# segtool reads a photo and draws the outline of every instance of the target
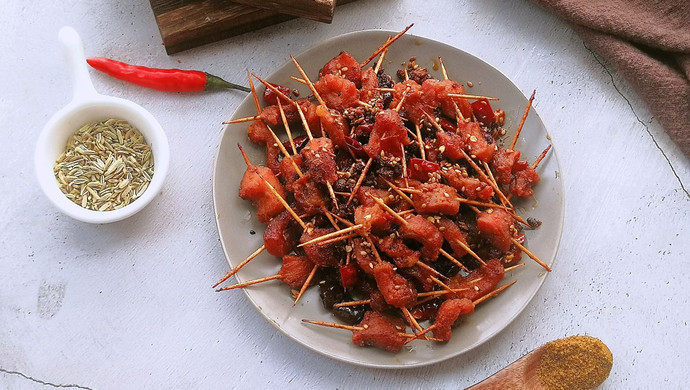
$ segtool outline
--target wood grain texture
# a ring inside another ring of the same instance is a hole
[[[329,23],[332,21],[335,5],[335,0],[272,0],[268,1],[258,0],[233,0],[233,2],[253,7],[309,19]]]
[[[539,382],[536,372],[538,368],[545,351],[544,347],[542,346],[529,353],[495,374],[481,382],[468,388],[467,390],[501,390],[505,389],[518,390],[544,390],[544,388]]]
[[[149,0],[167,53],[172,54],[195,47],[210,43],[286,21],[295,18],[296,16],[262,8],[253,7],[238,3],[219,0]],[[311,1],[301,0],[294,3],[301,5],[293,8],[302,13],[308,13],[305,7],[309,3],[329,3],[324,0],[317,0]],[[355,0],[340,0],[338,4],[348,3]],[[287,1],[280,1],[274,3],[291,3]],[[265,2],[265,7],[269,7],[269,2]],[[255,1],[245,0],[248,4]]]

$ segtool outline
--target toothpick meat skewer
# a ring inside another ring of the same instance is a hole
[[[449,93],[448,96],[452,97],[456,97],[460,98],[477,100],[482,99],[490,100],[493,101],[497,101],[501,99],[494,97],[480,96],[476,95],[460,94]]]
[[[375,51],[365,60],[360,64],[360,67],[364,67],[374,58],[379,54],[385,50],[408,31],[414,24],[411,24],[397,34],[392,38],[387,40],[380,48]]]
[[[404,333],[406,320],[419,335],[401,336],[391,349],[398,350],[405,341],[424,336],[421,321],[437,318],[432,327],[437,340],[448,340],[453,320],[495,291],[506,270],[504,266],[518,261],[524,252],[522,226],[508,195],[525,196],[534,180],[529,170],[519,178],[527,185],[514,186],[523,167],[511,150],[495,146],[503,121],[502,110],[493,111],[489,103],[496,98],[467,94],[462,86],[449,78],[443,60],[439,58],[444,80],[436,80],[412,58],[406,68],[398,71],[399,84],[380,70],[388,46],[403,33],[392,38],[362,64],[343,51],[321,69],[313,83],[295,57],[291,58],[302,78],[292,78],[310,87],[311,97],[292,100],[289,89],[255,78],[266,86],[264,101],[270,105],[262,109],[252,83],[252,93],[258,116],[237,120],[251,122],[260,138],[275,159],[272,173],[257,172],[245,156],[249,171],[265,195],[253,200],[272,200],[278,214],[261,213],[264,222],[268,223],[264,249],[277,257],[298,256],[306,259],[299,284],[290,285],[297,304],[317,274],[330,285],[337,284],[344,292],[325,306],[335,314],[338,310],[350,312],[347,322],[361,326],[346,328],[364,334],[354,337],[355,344],[390,348],[365,330],[373,324],[360,316],[378,316],[379,310],[396,314],[401,329],[393,333]],[[279,274],[226,287],[232,289],[287,277]],[[301,238],[283,239],[275,232],[286,229],[296,233],[301,226]],[[294,138],[289,127],[300,124],[307,136]],[[290,142],[283,144],[273,128],[285,130]],[[349,296],[357,291],[371,297],[354,301]],[[374,67],[362,68],[380,53]],[[548,150],[541,155],[529,169],[533,170]],[[502,173],[510,171],[507,183]]]
[[[232,269],[225,275],[216,283],[211,288],[215,288],[224,282],[231,277],[252,260],[261,253],[265,250],[265,245],[263,245],[260,247],[248,257],[235,267]]]
[[[306,256],[300,256],[288,255],[283,257],[283,264],[280,270],[277,274],[237,284],[221,288],[215,291],[225,291],[239,288],[243,288],[272,280],[280,280],[292,289],[297,289],[303,286],[311,273],[313,269],[314,265]]]
[[[511,143],[509,149],[514,149],[515,145],[517,142],[519,138],[522,129],[527,117],[536,93],[536,90],[534,90],[528,101],[528,103],[526,107],[522,117],[515,134]]]

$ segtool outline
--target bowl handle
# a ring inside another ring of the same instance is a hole
[[[75,29],[69,26],[65,26],[60,29],[58,36],[59,40],[63,46],[67,63],[72,75],[73,81],[73,102],[86,100],[98,95],[89,76],[84,50],[81,38]]]

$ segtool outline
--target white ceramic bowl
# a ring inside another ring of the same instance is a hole
[[[106,223],[118,221],[133,215],[142,209],[160,192],[168,170],[170,155],[167,137],[157,120],[144,108],[128,100],[98,94],[94,89],[88,74],[82,43],[76,31],[70,27],[60,29],[59,38],[66,50],[68,62],[74,77],[74,99],[50,119],[43,129],[39,137],[35,154],[35,168],[40,186],[51,202],[64,213],[80,221],[92,223]],[[106,120],[111,118],[124,120],[140,131],[151,148],[154,161],[154,174],[148,188],[140,197],[121,209],[109,211],[97,211],[84,208],[70,200],[61,192],[53,170],[56,160],[65,149],[68,138],[85,124]]]

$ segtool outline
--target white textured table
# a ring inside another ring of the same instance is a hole
[[[484,378],[544,342],[572,334],[591,334],[604,340],[614,353],[614,370],[602,389],[683,388],[690,382],[687,357],[690,347],[690,306],[687,286],[690,243],[690,164],[618,73],[591,53],[567,25],[526,1],[421,1],[364,0],[338,7],[331,26],[301,19],[167,57],[147,1],[98,2],[82,0],[37,3],[12,0],[3,3],[0,19],[0,124],[2,128],[0,186],[0,389],[40,389],[49,386],[98,389],[287,388],[461,388]],[[210,287],[228,268],[218,239],[212,205],[211,172],[224,121],[244,96],[242,92],[178,95],[145,90],[93,73],[94,83],[100,92],[134,100],[149,109],[167,130],[172,150],[171,171],[162,194],[141,213],[126,221],[100,226],[79,223],[57,212],[38,189],[31,160],[38,133],[48,118],[71,98],[71,86],[56,35],[61,25],[73,25],[81,33],[88,55],[100,55],[143,64],[201,69],[242,83],[247,65],[258,74],[269,74],[279,63],[326,38],[350,31],[375,28],[399,30],[414,21],[412,33],[448,43],[486,60],[511,78],[527,94],[537,88],[536,107],[552,135],[565,183],[566,211],[564,234],[554,269],[532,303],[508,329],[472,352],[436,365],[401,371],[367,369],[330,360],[290,341],[265,321],[240,293],[217,294]]]

